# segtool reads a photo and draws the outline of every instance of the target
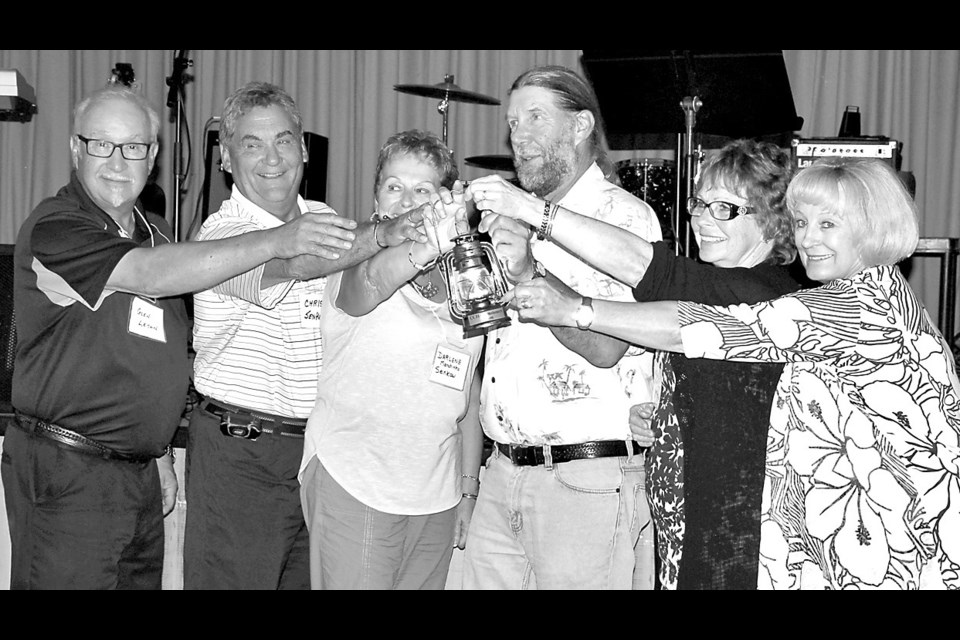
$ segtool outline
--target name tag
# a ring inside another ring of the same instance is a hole
[[[140,297],[134,296],[131,301],[130,314],[128,325],[128,332],[135,335],[159,342],[166,343],[164,323],[164,309]]]
[[[302,328],[320,328],[320,318],[322,302],[322,296],[319,294],[312,294],[306,293],[301,295],[300,302],[301,309],[300,324]]]
[[[470,357],[468,353],[460,352],[445,346],[438,345],[430,376],[430,381],[450,388],[463,391],[467,372],[469,367]]]

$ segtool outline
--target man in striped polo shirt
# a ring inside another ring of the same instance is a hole
[[[381,249],[411,239],[424,242],[413,215],[358,226],[353,246],[334,259],[297,258],[272,261],[194,296],[195,387],[205,397],[192,414],[187,448],[186,487],[187,509],[184,548],[184,589],[309,589],[308,534],[301,509],[297,474],[302,456],[305,423],[313,407],[322,357],[319,315],[326,276],[365,260]],[[220,123],[220,150],[224,168],[235,180],[230,199],[205,221],[196,239],[207,241],[278,226],[308,211],[336,212],[323,203],[304,200],[298,193],[307,155],[301,116],[293,99],[277,86],[254,81],[235,91],[225,102]]]

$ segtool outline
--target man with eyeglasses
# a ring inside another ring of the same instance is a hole
[[[647,455],[648,490],[657,537],[661,589],[756,589],[759,581],[760,514],[768,429],[771,405],[783,365],[715,361],[659,352],[655,369],[660,380],[659,403],[650,415],[648,407],[632,406],[629,418],[633,428],[646,425],[651,419],[657,438]],[[732,305],[769,300],[800,288],[787,267],[796,257],[792,218],[786,207],[785,194],[793,171],[790,154],[771,143],[737,139],[713,154],[701,170],[696,195],[685,201],[699,250],[699,260],[678,256],[663,242],[650,243],[618,228],[569,211],[559,210],[552,228],[557,241],[598,268],[634,286],[636,301],[685,300],[716,305]],[[565,284],[541,279],[519,285],[511,295],[530,302],[520,307],[520,318],[550,326],[573,327],[581,296]],[[592,330],[631,341],[636,303],[596,301]]]
[[[70,150],[73,169],[69,184],[37,206],[20,229],[15,250],[14,299],[18,337],[12,394],[17,426],[6,432],[1,468],[12,549],[11,589],[160,589],[164,547],[163,517],[173,509],[178,489],[170,445],[184,407],[190,370],[187,354],[188,320],[180,295],[211,286],[265,262],[308,255],[331,260],[352,247],[355,223],[331,214],[310,214],[268,230],[223,240],[200,243],[173,243],[170,227],[162,217],[144,212],[138,201],[158,152],[159,115],[138,92],[112,84],[79,101],[75,108]]]

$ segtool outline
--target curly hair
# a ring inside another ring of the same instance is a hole
[[[723,188],[742,197],[755,212],[755,217],[765,240],[773,240],[773,246],[768,261],[785,265],[793,262],[797,254],[794,236],[794,222],[786,204],[787,189],[794,172],[792,158],[788,152],[772,143],[740,138],[728,143],[702,167],[698,183],[698,189],[713,187]]]
[[[414,129],[397,133],[389,137],[380,150],[376,167],[374,186],[374,195],[377,195],[382,179],[382,171],[385,164],[394,158],[405,155],[414,155],[424,161],[437,170],[441,178],[441,185],[449,189],[459,177],[459,173],[453,153],[435,133]]]

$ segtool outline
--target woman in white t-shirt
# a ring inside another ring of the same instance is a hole
[[[386,247],[371,259],[343,272],[329,276],[320,315],[324,354],[316,405],[309,420],[301,475],[303,504],[310,530],[311,576],[314,589],[443,589],[454,547],[463,548],[479,485],[482,433],[479,422],[476,370],[484,337],[463,338],[463,327],[452,320],[446,305],[446,290],[434,258],[452,245],[451,238],[469,231],[463,190],[451,152],[433,133],[411,130],[390,137],[380,151],[375,182],[376,222],[419,208],[429,242]]]

